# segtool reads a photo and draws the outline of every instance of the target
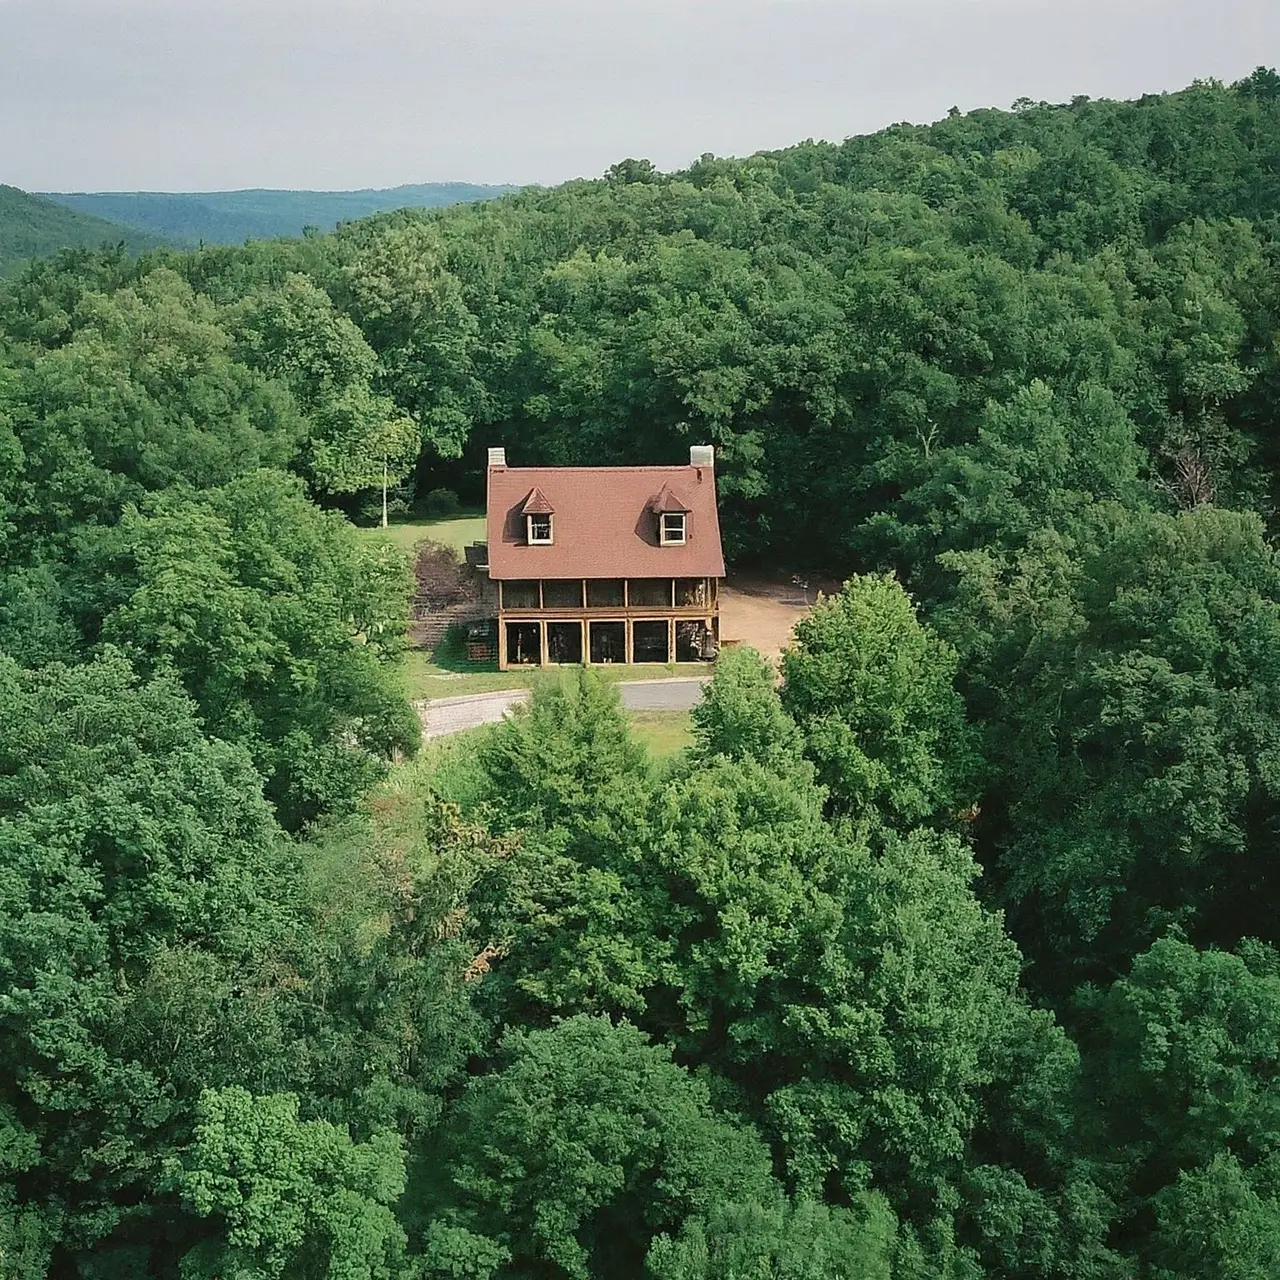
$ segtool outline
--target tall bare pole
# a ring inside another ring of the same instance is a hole
[[[382,514],[381,527],[385,529],[388,525],[388,472],[386,455],[384,459],[382,493]]]

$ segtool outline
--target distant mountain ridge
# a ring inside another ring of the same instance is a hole
[[[388,188],[339,191],[304,191],[263,189],[194,193],[137,192],[41,193],[45,199],[78,212],[125,226],[174,244],[191,245],[198,243],[238,244],[248,239],[299,236],[308,225],[327,232],[340,222],[405,207],[438,207],[493,198],[518,189],[514,186],[459,183],[423,183]]]
[[[153,236],[7,185],[0,184],[0,276],[13,274],[27,261],[54,253],[63,248],[90,247],[123,243],[131,253],[154,247],[161,242]]]

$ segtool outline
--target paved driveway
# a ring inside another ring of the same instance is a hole
[[[423,736],[430,739],[446,736],[468,729],[503,720],[512,708],[528,699],[530,690],[519,689],[497,692],[436,699],[415,704],[423,724]],[[704,679],[696,676],[653,681],[620,682],[618,686],[623,707],[628,710],[663,711],[682,711],[691,709],[701,698]]]
[[[482,725],[501,721],[514,706],[528,700],[529,690],[509,690],[505,691],[445,698],[416,702],[415,707],[423,724],[423,737],[429,739],[447,736]]]

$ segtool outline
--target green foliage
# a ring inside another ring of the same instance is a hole
[[[188,1091],[238,1074],[268,1082],[282,1069],[288,1034],[286,959],[297,922],[288,885],[292,865],[244,750],[203,737],[191,703],[169,678],[141,683],[117,654],[92,663],[32,676],[0,657],[0,887],[0,984],[0,1070],[6,1083],[9,1159],[39,1168],[47,1215],[60,1216],[65,1200],[76,1205],[68,1232],[86,1245],[135,1215],[166,1134],[180,1124]]]
[[[1016,1031],[1022,1012],[1015,993],[1020,959],[995,918],[979,906],[970,889],[976,870],[967,851],[951,838],[918,832],[905,840],[889,836],[881,850],[849,849],[842,879],[860,886],[857,898],[846,902],[844,917],[831,921],[824,951],[798,957],[797,975],[808,979],[791,1008],[782,1008],[770,1048],[789,1069],[776,1077],[767,1102],[798,1184],[816,1194],[833,1174],[854,1190],[869,1177],[905,1201],[927,1204],[941,1182],[957,1169],[978,1114],[978,1092],[993,1083],[1000,1057],[997,1046]]]
[[[1272,926],[1258,893],[1271,881],[1263,842],[1276,812],[1277,611],[1280,593],[1275,556],[1256,518],[1206,507],[1176,516],[1113,513],[1076,559],[1048,541],[1004,571],[984,555],[964,563],[961,601],[971,631],[969,680],[999,694],[987,730],[987,757],[1003,783],[990,830],[1003,889],[1018,931],[1048,984],[1116,974],[1130,955],[1175,920],[1206,941],[1232,943],[1244,933],[1266,934]]]
[[[182,1276],[300,1277],[323,1274],[336,1280],[390,1280],[399,1274],[405,1237],[390,1207],[404,1190],[405,1170],[400,1138],[393,1133],[379,1132],[363,1143],[353,1143],[348,1133],[322,1121],[300,1121],[296,1096],[285,1094],[256,1098],[240,1087],[206,1091],[197,1103],[194,1140],[181,1162],[169,1161],[163,1179],[196,1214],[225,1223],[223,1242],[204,1241],[181,1261]]]
[[[904,839],[884,832],[868,839],[824,819],[824,794],[799,751],[800,735],[781,707],[764,663],[749,653],[718,672],[701,719],[705,744],[674,777],[664,780],[631,768],[624,727],[607,704],[587,718],[581,709],[604,691],[592,674],[536,691],[529,712],[487,735],[476,748],[492,779],[480,808],[520,813],[523,846],[475,889],[470,901],[484,927],[503,940],[481,995],[501,1020],[539,1021],[551,1012],[625,1011],[642,1027],[671,1040],[686,1061],[703,1066],[770,1133],[790,1180],[816,1199],[832,1186],[855,1198],[874,1186],[902,1210],[932,1222],[958,1194],[971,1142],[1027,1147],[1038,1162],[1054,1139],[1030,1105],[985,1116],[987,1092],[1012,1087],[1023,1093],[1072,1087],[1072,1065],[1053,1075],[1064,1050],[1056,1027],[1039,1025],[1017,996],[1018,953],[972,895],[976,866],[956,839],[919,830]],[[1019,1046],[1034,1034],[1038,1046],[1023,1058]],[[709,751],[714,741],[726,743],[737,755]]]
[[[492,985],[524,1017],[538,1022],[547,1014],[594,1010],[633,1012],[644,1006],[643,990],[655,981],[668,944],[655,936],[657,903],[649,904],[649,873],[639,849],[646,827],[650,776],[646,753],[631,737],[614,688],[593,672],[584,669],[538,686],[527,712],[519,712],[478,740],[477,757],[483,772],[479,808],[498,832],[520,832],[513,858],[471,896],[474,910],[512,958],[501,966]]]
[[[1096,504],[1113,500],[1139,508],[1151,499],[1138,478],[1145,462],[1133,425],[1115,396],[1105,388],[1085,383],[1068,399],[1040,380],[1017,390],[1009,404],[988,403],[981,417],[975,442],[940,450],[921,467],[918,482],[887,512],[871,516],[868,531],[924,577],[930,555],[946,565],[956,551],[1018,551],[1046,527],[1070,533],[1087,520]]]
[[[860,1212],[831,1208],[809,1199],[792,1205],[780,1198],[770,1202],[715,1205],[706,1217],[687,1221],[678,1238],[661,1237],[654,1243],[647,1261],[647,1273],[656,1280],[826,1280],[833,1276],[856,1277],[860,1280],[890,1280],[895,1223],[892,1214],[872,1196],[860,1203]]]
[[[1155,1267],[1153,1274],[1160,1277],[1220,1277],[1224,1280],[1262,1280],[1280,1268],[1280,1203],[1272,1195],[1259,1196],[1233,1155],[1218,1155],[1205,1170],[1179,1174],[1178,1182],[1155,1198],[1159,1225],[1155,1256],[1167,1265]],[[1270,1190],[1274,1185],[1274,1174],[1266,1180]]]
[[[438,488],[429,491],[422,500],[423,514],[430,519],[442,519],[457,515],[461,508],[460,500],[453,490],[445,488]]]
[[[480,760],[489,777],[491,802],[501,827],[537,828],[570,823],[587,839],[594,829],[607,830],[611,821],[630,822],[635,812],[634,789],[647,778],[643,752],[630,737],[616,688],[585,667],[574,672],[550,678],[537,687],[528,709],[522,708],[480,743]]]
[[[0,277],[14,274],[29,260],[52,254],[60,250],[81,247],[95,248],[122,243],[134,252],[158,243],[153,237],[101,215],[94,216],[90,211],[74,211],[55,201],[0,184]]]
[[[509,1247],[517,1266],[544,1266],[551,1274],[584,1277],[596,1270],[619,1275],[639,1265],[655,1232],[674,1229],[690,1215],[708,1212],[719,1200],[758,1196],[772,1185],[767,1150],[752,1131],[713,1112],[707,1087],[672,1062],[669,1052],[649,1044],[641,1032],[626,1023],[614,1026],[605,1019],[577,1016],[545,1031],[511,1031],[503,1038],[503,1068],[472,1083],[446,1132],[447,1191],[463,1221]]]
[[[1113,1184],[1131,1246],[1155,1260],[1154,1275],[1264,1275],[1273,1267],[1280,1244],[1276,1175],[1280,1129],[1272,1084],[1276,1068],[1276,1021],[1280,1013],[1280,960],[1273,949],[1254,942],[1242,943],[1238,954],[1199,952],[1183,941],[1166,937],[1136,959],[1131,974],[1087,999],[1089,1130],[1103,1178]]]
[[[201,501],[157,499],[144,514],[130,510],[112,536],[101,540],[92,561],[98,605],[92,629],[150,669],[174,669],[193,694],[211,731],[249,746],[286,825],[297,826],[326,811],[347,808],[380,776],[384,761],[397,751],[412,754],[421,739],[417,719],[404,701],[392,660],[397,652],[409,594],[406,566],[393,548],[360,540],[343,519],[310,506],[295,481],[263,471],[205,495]]]
[[[804,744],[795,724],[783,709],[775,687],[775,675],[771,666],[753,649],[746,647],[726,651],[717,662],[715,673],[701,701],[692,712],[696,757],[708,761],[719,755],[737,761],[753,760],[761,764],[783,766],[798,759]]]
[[[796,644],[783,656],[784,704],[804,732],[807,751],[838,810],[852,815],[881,814],[889,821],[912,823],[938,815],[961,800],[973,766],[963,705],[953,686],[958,662],[954,650],[918,621],[909,597],[891,577],[851,578],[839,594],[823,601],[796,626]]]
[[[1029,104],[732,161],[708,155],[675,175],[626,159],[600,178],[435,213],[404,210],[299,239],[145,255],[75,250],[29,265],[0,291],[0,1272],[25,1278],[608,1275],[1056,1280],[1272,1275],[1277,1265],[1276,871],[1280,579],[1273,545],[1280,403],[1280,93],[1265,69],[1232,87],[1209,82],[1131,103]],[[507,444],[527,463],[671,463],[710,441],[730,558],[848,580],[804,622],[777,678],[758,654],[725,651],[681,757],[657,766],[632,738],[613,691],[587,672],[539,687],[527,713],[394,771],[420,740],[398,669],[410,582],[405,558],[316,504],[398,508],[478,499],[484,444]]]
[[[214,306],[169,269],[148,274],[133,288],[82,295],[60,322],[66,327],[57,345],[20,363],[5,391],[5,408],[24,455],[24,469],[11,499],[29,540],[42,537],[62,546],[78,526],[114,522],[127,503],[139,501],[145,493],[177,486],[216,487],[258,466],[286,463],[303,428],[290,398],[281,388],[236,362]]]
[[[392,484],[402,480],[416,462],[421,444],[419,429],[386,397],[373,390],[379,360],[351,320],[337,312],[328,296],[305,276],[294,273],[277,289],[247,300],[240,308],[238,323],[243,360],[287,385],[307,417],[310,432],[297,464],[317,490],[327,493],[349,493],[378,486],[386,476]]]
[[[462,298],[460,285],[444,264],[438,237],[426,224],[410,224],[375,237],[351,235],[346,248],[351,255],[342,267],[340,289],[345,305],[381,357],[381,385],[419,426],[422,442],[443,457],[457,457],[468,434],[481,393],[471,369],[477,324]]]
[[[16,1193],[0,1200],[0,1246],[14,1274],[41,1275],[54,1244],[91,1267],[166,1268],[194,1249],[183,1274],[222,1274],[235,1263],[245,1274],[313,1275],[323,1252],[335,1274],[387,1274],[402,1237],[390,1208],[399,1196],[402,1140],[437,1123],[442,1096],[483,1038],[466,998],[467,971],[482,945],[465,921],[465,889],[504,853],[435,802],[385,808],[379,817],[329,825],[304,852],[281,835],[245,749],[204,736],[193,705],[170,676],[142,682],[117,653],[33,675],[0,658],[0,880],[0,1074],[7,1090],[0,1111],[0,1168]],[[180,1192],[194,1213],[215,1219],[206,1226],[177,1209],[169,1194]]]

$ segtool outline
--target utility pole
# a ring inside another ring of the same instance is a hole
[[[383,478],[382,491],[382,514],[381,527],[385,530],[388,526],[388,472],[386,455],[384,454]]]

